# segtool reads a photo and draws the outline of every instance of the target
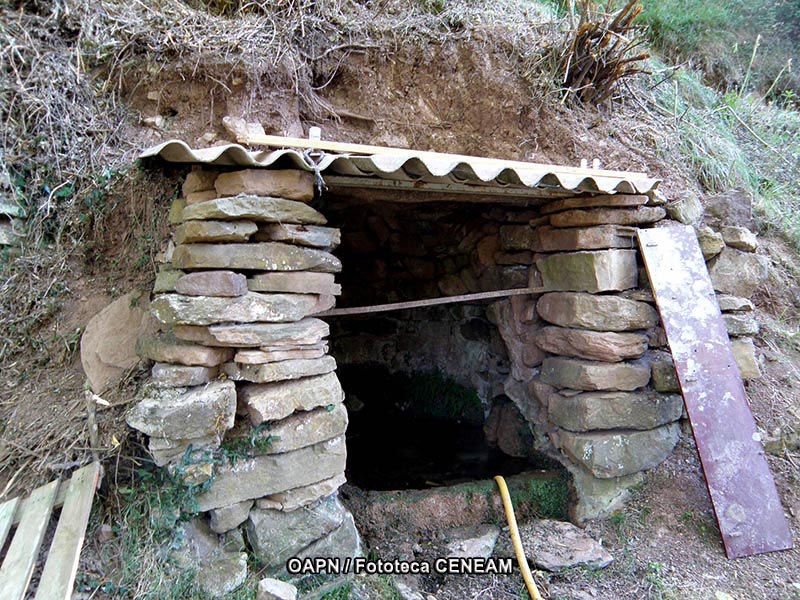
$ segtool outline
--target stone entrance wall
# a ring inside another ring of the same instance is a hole
[[[530,286],[549,290],[537,296],[514,296],[497,302],[375,319],[384,332],[378,336],[334,337],[342,357],[355,362],[375,357],[400,369],[435,361],[452,377],[478,390],[488,414],[496,403],[505,412],[510,398],[534,436],[536,449],[557,458],[572,472],[576,494],[572,517],[579,521],[617,507],[641,471],[657,466],[672,450],[679,438],[682,406],[671,361],[635,245],[635,228],[675,224],[666,215],[683,218],[658,196],[598,195],[554,200],[535,209],[472,205],[364,205],[333,197],[323,199],[323,209],[341,229],[326,226],[326,216],[308,205],[313,197],[312,175],[296,171],[245,170],[223,173],[194,170],[170,213],[176,246],[168,250],[156,281],[152,309],[164,330],[140,341],[140,355],[154,362],[151,379],[127,420],[146,435],[155,461],[202,490],[197,497],[200,510],[209,514],[202,526],[239,540],[221,554],[242,551],[240,531],[272,574],[280,573],[287,556],[352,556],[361,550],[352,517],[337,499],[337,489],[344,482],[346,411],[328,344],[329,324],[312,316],[331,307],[342,290],[350,306]],[[736,270],[759,259],[744,248],[743,232],[698,233],[717,291],[739,295],[719,297],[732,336],[755,333],[746,289]],[[751,339],[735,339],[743,374],[757,375]],[[343,288],[333,278],[344,265]]]

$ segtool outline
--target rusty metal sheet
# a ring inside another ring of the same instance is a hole
[[[733,558],[793,548],[792,535],[768,466],[754,419],[748,405],[744,388],[706,266],[693,228],[681,226],[638,230],[639,243],[673,358],[727,556]]]

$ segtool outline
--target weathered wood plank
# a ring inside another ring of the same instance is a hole
[[[67,485],[59,486],[57,495],[53,504],[53,510],[62,507],[66,498],[67,493],[69,486]],[[26,504],[31,501],[30,497],[19,497],[20,505],[14,516],[12,522],[12,527],[19,525],[20,519]]]
[[[15,498],[0,505],[0,549],[4,546],[6,539],[11,528],[20,502],[20,498]]]
[[[431,306],[467,302],[519,295],[540,294],[545,292],[545,288],[517,288],[437,298],[359,307],[352,307],[332,309],[313,315],[322,318],[328,317],[364,314],[400,310]]]
[[[680,227],[638,230],[639,243],[675,365],[715,513],[728,557],[732,558],[792,548],[792,535],[764,454],[755,422],[748,405],[745,391],[707,269],[693,227]]]
[[[20,523],[13,538],[0,571],[0,597],[4,600],[23,600],[32,575],[36,560],[51,514],[52,509],[59,487],[59,481],[54,481],[33,491],[29,498],[22,506]]]
[[[68,600],[71,596],[85,534],[94,497],[101,471],[100,462],[95,462],[74,472],[70,481],[66,498],[42,574],[35,598],[37,600]]]

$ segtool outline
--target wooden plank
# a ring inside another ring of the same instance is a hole
[[[53,505],[59,486],[60,481],[54,481],[33,491],[28,501],[22,506],[20,523],[10,545],[5,559],[0,570],[0,597],[4,600],[23,600],[32,575],[40,547],[50,518]]]
[[[732,558],[793,548],[792,535],[764,454],[754,419],[749,409],[745,391],[707,269],[693,227],[679,227],[638,230],[639,243],[675,365],[715,513],[728,557]]]
[[[545,288],[517,288],[445,297],[368,306],[331,309],[313,316],[318,317],[325,317],[366,314],[448,304],[474,301],[519,295],[540,294],[545,292]]]
[[[15,515],[20,502],[20,498],[15,498],[0,505],[0,550],[4,547],[5,542],[14,520]]]
[[[236,137],[238,143],[248,145],[261,145],[279,148],[291,147],[321,150],[346,154],[360,154],[364,155],[385,154],[405,154],[421,157],[444,160],[449,160],[479,164],[493,164],[500,163],[511,168],[566,173],[590,177],[597,176],[606,176],[624,178],[633,176],[638,177],[647,177],[646,173],[638,172],[603,170],[519,161],[511,161],[466,155],[431,152],[391,147],[346,143],[318,140],[257,134],[247,134]]]
[[[53,510],[62,507],[66,498],[69,486],[67,485],[63,485],[59,487],[53,506]],[[12,526],[18,526],[26,504],[31,501],[31,497],[20,497],[20,506],[13,518]]]
[[[69,490],[58,523],[42,574],[35,598],[37,600],[68,600],[71,596],[72,590],[91,509],[101,470],[100,462],[95,462],[74,472],[68,486]]]

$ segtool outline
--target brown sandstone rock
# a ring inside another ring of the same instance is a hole
[[[258,232],[254,237],[254,241],[280,241],[305,246],[315,247],[327,250],[331,250],[337,247],[341,241],[341,234],[339,229],[312,225],[288,224],[280,223],[269,223],[261,226]]]
[[[187,244],[199,242],[234,242],[247,241],[258,229],[255,223],[251,221],[237,221],[233,222],[221,221],[189,221],[181,224],[176,231],[176,244]]]
[[[208,347],[191,343],[178,339],[170,334],[163,333],[158,335],[140,337],[137,343],[137,351],[139,356],[156,362],[177,364],[190,366],[195,365],[209,367],[215,367],[230,359],[233,355],[233,351],[229,349]]]
[[[335,359],[331,356],[324,356],[316,359],[296,359],[260,365],[239,365],[235,363],[227,363],[223,365],[223,372],[234,381],[245,381],[259,383],[269,383],[302,378],[333,372],[336,368]]]
[[[548,411],[550,420],[557,425],[570,431],[582,432],[594,430],[627,429],[648,430],[678,420],[682,413],[683,403],[681,395],[668,395],[643,391],[641,392],[589,392],[567,397],[555,393],[549,400]]]
[[[644,195],[614,194],[603,194],[599,195],[581,196],[570,198],[560,199],[543,205],[540,209],[541,213],[545,214],[578,208],[609,207],[634,207],[644,205],[648,202],[648,197]]]
[[[254,275],[252,278],[248,279],[248,286],[251,291],[272,292],[313,293],[328,295],[341,295],[341,285],[334,283],[334,274],[303,271],[305,272],[273,272]]]
[[[191,366],[179,365],[163,363],[156,363],[153,367],[151,373],[151,382],[155,385],[161,387],[187,387],[205,384],[218,375],[219,371],[219,367]]]
[[[543,360],[540,377],[542,381],[553,386],[578,390],[612,390],[631,391],[645,386],[649,382],[651,373],[648,365],[633,363],[606,363],[559,357],[549,357]]]
[[[176,292],[183,295],[196,296],[235,297],[246,295],[248,291],[246,276],[230,271],[206,271],[186,274],[176,281],[174,288]]]
[[[240,387],[239,399],[247,405],[252,422],[257,425],[262,422],[284,419],[296,411],[309,411],[317,407],[340,404],[345,397],[338,379],[334,373],[323,374],[323,375],[276,383],[260,384],[246,384]]]
[[[554,254],[536,260],[536,264],[543,277],[544,287],[549,290],[600,292],[607,291],[618,291],[636,287],[638,282],[638,275],[635,250],[606,250],[604,251],[588,251]]]
[[[265,346],[289,348],[299,346],[316,344],[329,335],[329,325],[320,319],[306,318],[293,323],[237,323],[214,325],[208,327],[196,326],[185,326],[181,325],[174,327],[173,332],[177,338],[210,346],[233,347],[260,347]]]
[[[648,347],[647,335],[637,333],[622,333],[604,332],[556,327],[544,327],[535,334],[534,341],[540,349],[553,354],[604,361],[617,362],[626,359],[642,357]]]
[[[653,307],[646,303],[613,296],[579,293],[559,292],[545,294],[537,301],[537,311],[542,319],[559,326],[588,329],[599,331],[622,331],[651,328],[658,323],[658,314]]]
[[[653,207],[641,206],[635,209],[623,209],[603,208],[584,210],[577,209],[555,214],[550,217],[550,224],[555,227],[581,227],[610,224],[615,225],[636,225],[656,222],[666,217],[666,211],[660,207]]]
[[[296,169],[282,170],[250,169],[244,169],[220,174],[215,183],[215,187],[220,196],[235,196],[239,194],[251,194],[261,196],[271,196],[307,202],[313,199],[314,193],[314,178],[313,173]]]
[[[709,272],[715,291],[736,296],[751,297],[756,290],[768,278],[769,259],[763,256],[730,248],[725,248],[720,255],[709,263]]]
[[[243,195],[216,199],[184,207],[183,214],[183,220],[230,220],[245,219],[261,222],[290,223],[302,223],[318,225],[324,225],[327,221],[322,214],[305,204],[280,198]]]
[[[292,511],[311,504],[323,497],[328,496],[333,493],[347,481],[343,472],[332,477],[316,483],[271,495],[258,500],[256,503],[259,508],[266,508],[285,511]]]
[[[325,251],[275,242],[240,244],[189,244],[176,247],[172,259],[173,267],[181,269],[241,269],[279,271],[315,271],[333,273],[341,271],[341,263],[338,258]]]

